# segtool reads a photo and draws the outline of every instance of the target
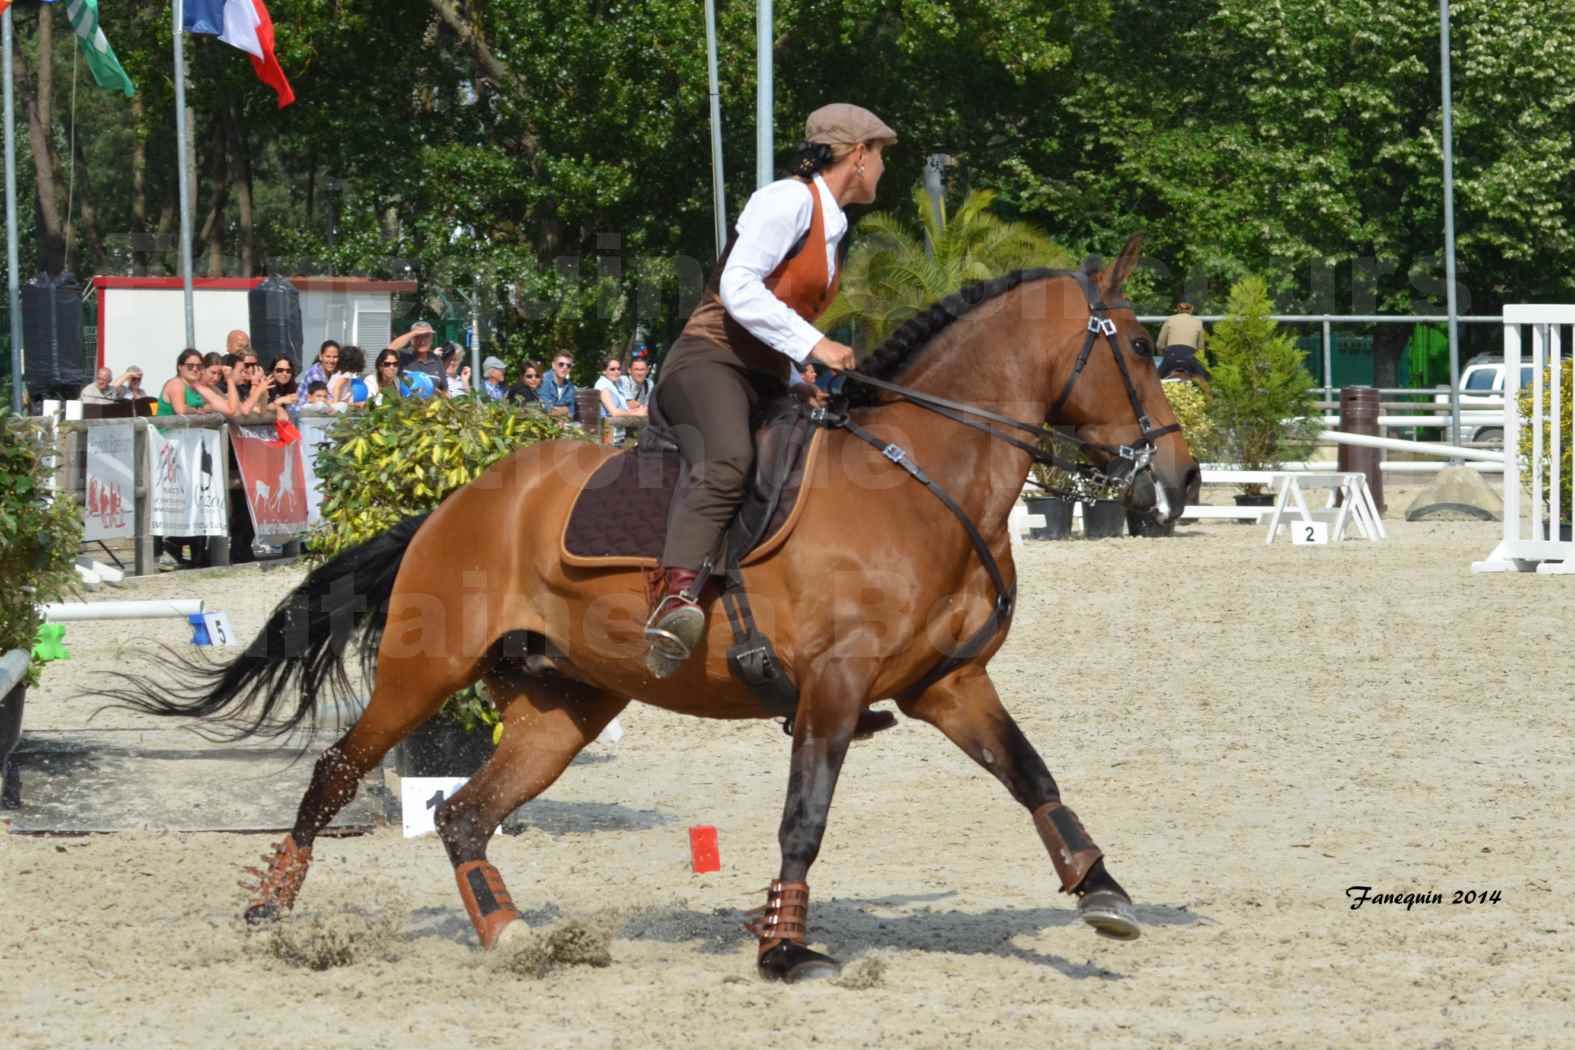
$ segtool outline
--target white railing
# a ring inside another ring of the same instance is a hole
[[[1563,423],[1569,407],[1561,404],[1564,370],[1575,366],[1565,355],[1563,328],[1575,325],[1575,305],[1519,305],[1505,305],[1503,315],[1505,373],[1504,488],[1503,539],[1484,561],[1473,563],[1473,571],[1536,571],[1544,573],[1575,573],[1575,546],[1565,521],[1570,515],[1570,479],[1562,476],[1563,452],[1575,438]],[[1530,344],[1529,363],[1532,369],[1530,455],[1523,461],[1520,456],[1520,417],[1515,407],[1520,395],[1520,373],[1524,355],[1523,337],[1529,333]]]

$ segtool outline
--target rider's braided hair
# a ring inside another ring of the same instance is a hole
[[[824,143],[813,143],[805,141],[797,146],[788,166],[789,174],[802,178],[810,178],[835,162],[836,156],[832,146]]]

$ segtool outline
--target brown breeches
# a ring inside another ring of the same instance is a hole
[[[697,570],[708,554],[712,553],[741,503],[755,457],[751,420],[757,405],[784,389],[780,380],[720,364],[698,363],[661,378],[655,392],[662,414],[671,427],[692,480],[685,497],[685,487],[681,485],[669,515],[662,566]]]

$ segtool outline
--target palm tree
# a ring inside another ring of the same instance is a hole
[[[859,239],[846,260],[839,294],[818,324],[826,332],[852,321],[861,350],[876,346],[907,319],[962,287],[1024,267],[1073,265],[1073,257],[1046,234],[1028,223],[1004,220],[988,211],[997,194],[990,190],[971,190],[953,215],[948,216],[943,203],[939,222],[921,183],[912,193],[921,233],[891,213],[873,212],[859,222]]]

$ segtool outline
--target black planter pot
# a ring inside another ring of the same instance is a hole
[[[1070,537],[1073,513],[1073,504],[1069,501],[1053,498],[1028,498],[1026,502],[1029,513],[1033,515],[1043,515],[1045,522],[1044,526],[1032,526],[1029,530],[1029,537],[1036,540],[1063,540]]]
[[[1237,507],[1254,507],[1271,508],[1275,501],[1275,495],[1271,493],[1253,493],[1251,494],[1237,494],[1233,497]],[[1257,519],[1235,519],[1237,524],[1253,525],[1257,524]]]
[[[26,692],[26,684],[17,684],[0,702],[0,780],[4,781],[0,789],[0,809],[13,810],[21,807],[21,790],[20,775],[11,757],[20,735]]]
[[[1120,501],[1110,500],[1098,500],[1082,502],[1085,537],[1089,539],[1098,539],[1119,537],[1123,535],[1126,525],[1126,514],[1124,506]]]
[[[399,776],[473,776],[483,766],[494,750],[489,729],[467,732],[449,718],[438,716],[423,724],[401,743],[396,760],[396,768]]]
[[[1167,537],[1174,535],[1176,522],[1172,520],[1163,524],[1158,523],[1145,515],[1129,511],[1126,516],[1128,532],[1131,536],[1152,538]]]

